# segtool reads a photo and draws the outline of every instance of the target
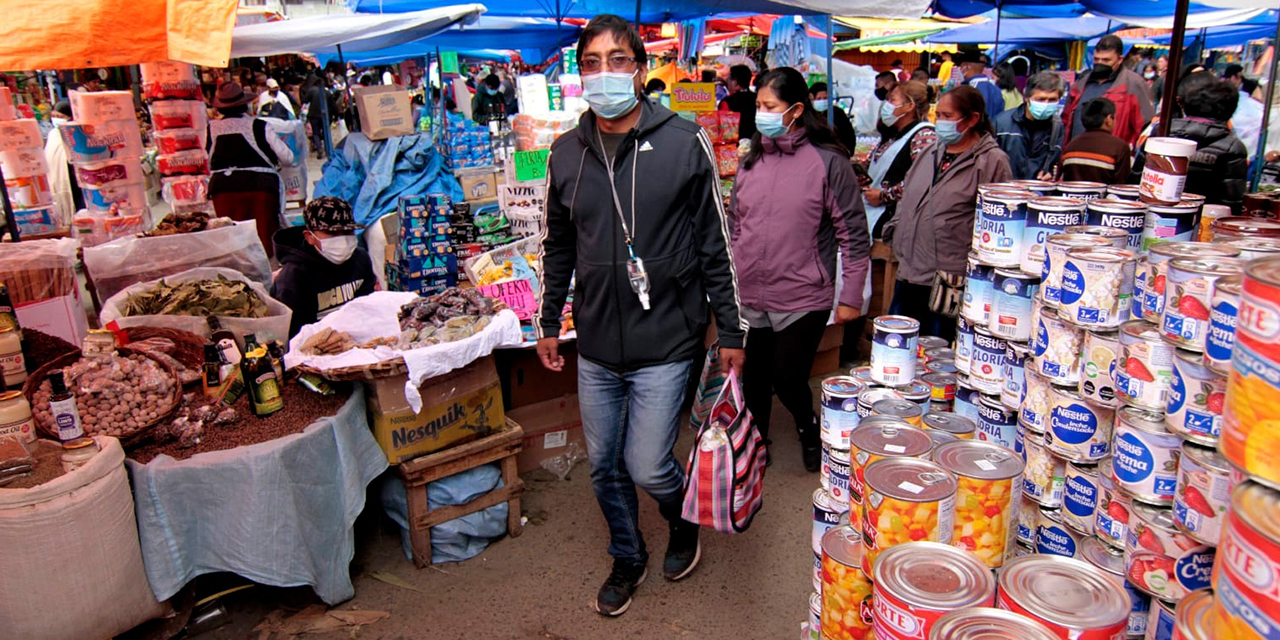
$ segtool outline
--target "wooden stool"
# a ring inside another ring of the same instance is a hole
[[[520,451],[523,429],[508,418],[504,429],[486,437],[398,464],[398,472],[406,486],[408,502],[408,515],[412,556],[415,564],[419,569],[431,564],[432,553],[429,528],[504,502],[508,503],[508,536],[517,537],[522,533],[520,499],[524,486],[517,473],[517,455]],[[427,483],[464,471],[500,460],[504,486],[496,488],[464,505],[449,506],[433,510],[429,506]]]

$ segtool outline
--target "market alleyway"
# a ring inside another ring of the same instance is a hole
[[[399,536],[382,518],[379,505],[370,503],[357,526],[357,553],[351,570],[357,596],[337,608],[390,612],[390,617],[357,631],[303,636],[320,639],[413,640],[417,639],[502,640],[680,639],[795,640],[807,615],[813,564],[810,539],[812,526],[811,494],[819,485],[818,474],[804,473],[790,415],[774,402],[775,462],[766,475],[765,505],[748,532],[737,537],[703,531],[703,561],[693,576],[679,583],[665,583],[659,572],[668,535],[652,499],[642,498],[642,524],[651,555],[649,578],[640,586],[631,609],[619,619],[607,619],[592,611],[591,602],[610,569],[605,523],[596,505],[585,461],[577,464],[566,482],[542,470],[527,474],[523,511],[528,520],[521,538],[500,540],[472,560],[418,570],[402,555]],[[252,628],[272,611],[283,607],[294,611],[317,601],[307,588],[287,590],[256,586],[223,599],[230,612],[230,624],[196,637],[209,640],[258,638]],[[677,447],[683,461],[694,438],[686,428]],[[375,572],[400,578],[416,591],[371,577]]]

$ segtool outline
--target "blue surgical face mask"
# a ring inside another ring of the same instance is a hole
[[[628,73],[602,72],[582,77],[584,97],[595,114],[603,119],[617,119],[631,112],[638,101],[634,80],[636,72]]]
[[[1049,102],[1029,101],[1028,105],[1030,117],[1035,120],[1046,120],[1050,119],[1058,113],[1058,102]]]
[[[887,126],[893,126],[902,117],[895,113],[896,107],[890,102],[884,101],[880,108],[880,120]]]
[[[756,116],[756,128],[763,136],[773,138],[788,134],[789,126],[784,123],[784,116],[790,108],[781,112],[774,113],[770,112],[757,111]]]
[[[816,99],[812,102],[814,110],[821,112],[826,112],[829,107],[829,99]]]
[[[489,95],[493,96],[498,94],[500,90],[485,86],[485,92]]]
[[[938,119],[935,125],[935,129],[939,140],[945,144],[954,144],[963,138],[963,132],[958,131],[957,121]]]

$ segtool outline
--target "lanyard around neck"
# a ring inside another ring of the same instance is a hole
[[[597,128],[597,135],[604,158],[614,206],[622,227],[625,243],[633,258],[634,252],[632,238],[632,232],[636,229],[635,212],[635,180],[636,166],[638,158],[633,158],[631,217],[631,224],[629,228],[620,202],[614,178],[614,160],[605,150],[602,134]],[[615,158],[621,147],[621,141],[614,154]]]

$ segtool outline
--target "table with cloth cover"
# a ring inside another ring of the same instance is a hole
[[[348,568],[354,553],[353,523],[365,505],[366,486],[389,466],[386,457],[367,426],[364,390],[358,385],[336,416],[320,418],[302,432],[262,443],[196,455],[182,461],[163,454],[145,465],[128,460],[145,569],[152,588],[158,600],[167,600],[198,575],[216,572],[232,572],[259,583],[281,587],[309,585],[326,604],[335,605],[355,595]]]

